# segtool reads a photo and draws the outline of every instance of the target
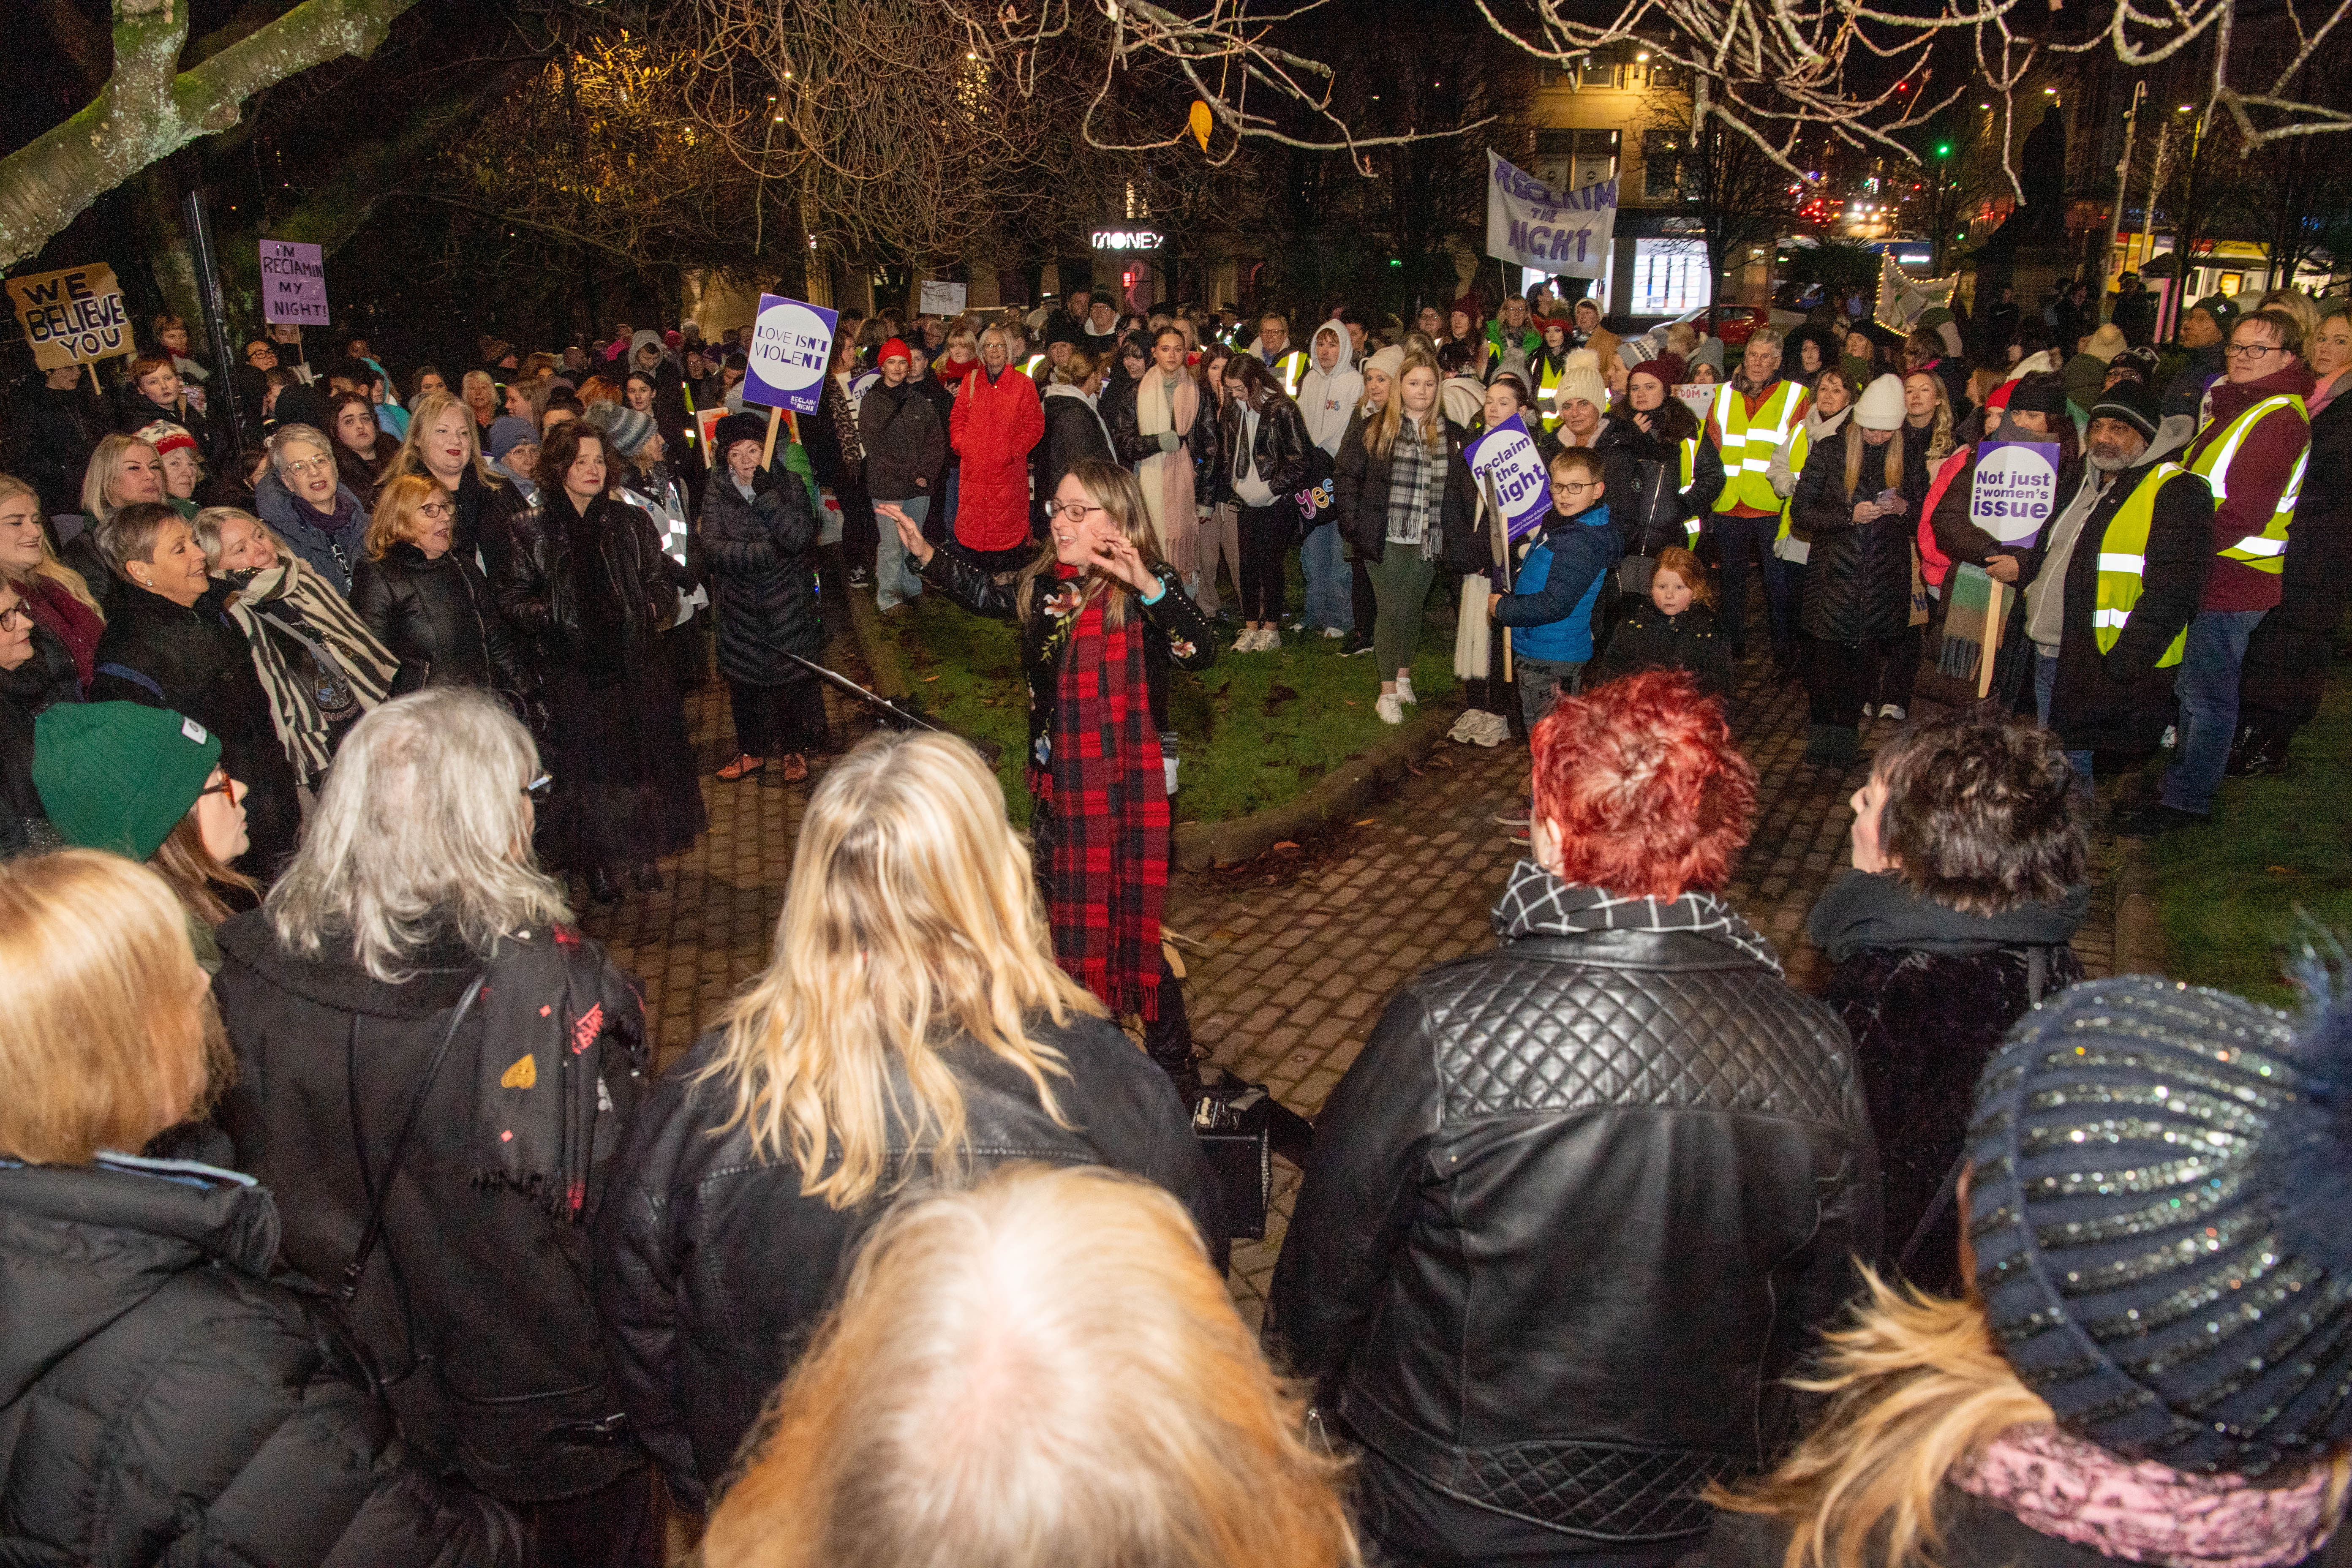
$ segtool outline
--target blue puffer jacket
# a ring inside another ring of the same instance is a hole
[[[1554,511],[1540,536],[1526,552],[1515,581],[1516,592],[1502,597],[1493,616],[1498,625],[1517,629],[1513,643],[1517,656],[1548,662],[1583,663],[1593,657],[1591,615],[1611,572],[1622,552],[1605,501],[1565,520]]]

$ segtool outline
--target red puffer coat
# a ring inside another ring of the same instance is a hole
[[[970,550],[992,552],[1016,548],[1028,541],[1030,508],[1027,458],[1045,431],[1044,413],[1034,381],[1010,366],[992,382],[984,369],[968,374],[959,390],[950,422],[950,441],[962,464],[955,530],[956,542]]]

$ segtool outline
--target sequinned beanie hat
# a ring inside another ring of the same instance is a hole
[[[2077,987],[2027,1016],[1979,1079],[1969,1148],[1976,1282],[2003,1357],[2069,1431],[2120,1456],[2186,1470],[2256,1476],[2306,1465],[2352,1436],[2352,1000],[2328,1005],[2301,1034],[2289,1016],[2213,991],[2133,976]]]

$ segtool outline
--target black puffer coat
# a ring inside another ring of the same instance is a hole
[[[463,472],[454,496],[455,509],[452,529],[452,552],[471,558],[478,552],[485,578],[494,582],[513,551],[510,531],[513,520],[530,509],[520,491],[502,476],[485,480],[478,465],[469,463]]]
[[[55,846],[59,842],[47,823],[31,773],[35,751],[35,721],[39,713],[58,702],[79,702],[81,695],[72,655],[55,635],[37,622],[32,628],[32,649],[26,662],[14,670],[0,671],[0,859]]]
[[[91,701],[126,700],[172,710],[195,721],[221,738],[223,767],[248,788],[246,809],[250,848],[239,860],[240,868],[268,881],[297,845],[300,817],[295,773],[271,720],[269,704],[254,666],[251,644],[226,610],[229,585],[216,580],[194,605],[185,608],[157,594],[125,584],[114,597],[89,694]]]
[[[638,668],[657,647],[655,638],[671,625],[677,614],[677,593],[691,584],[690,574],[667,555],[646,513],[613,493],[596,497],[581,521],[604,556],[607,580],[620,598],[618,625],[585,625],[578,566],[572,552],[571,519],[553,511],[572,507],[568,495],[542,495],[542,506],[516,514],[509,525],[509,551],[488,580],[498,609],[531,658],[542,666],[575,663],[589,640],[619,642],[625,665]]]
[[[351,961],[347,942],[306,959],[281,946],[265,913],[255,910],[219,928],[223,966],[213,985],[236,1057],[236,1082],[217,1113],[240,1168],[259,1178],[283,1202],[285,1265],[317,1281],[340,1281],[354,1252],[397,1137],[460,1000],[478,973],[488,979],[428,1089],[384,1207],[380,1243],[347,1313],[425,1463],[509,1502],[537,1502],[594,1491],[646,1461],[625,1433],[590,1296],[590,1233],[626,1119],[640,1096],[649,1061],[635,985],[596,944],[566,927],[518,931],[488,964],[453,941],[425,952],[404,984],[380,983]],[[502,1151],[520,1147],[547,1154],[530,1184],[508,1170]]]
[[[1669,1542],[1706,1529],[1706,1484],[1758,1471],[1790,1433],[1789,1373],[1854,1284],[1849,1255],[1874,1249],[1879,1230],[1870,1134],[1843,1031],[1834,1014],[1721,936],[1696,931],[1601,931],[1509,937],[1498,950],[1435,966],[1400,989],[1326,1107],[1270,1292],[1266,1333],[1391,1479],[1499,1522],[1517,1555]]]
[[[1050,386],[1042,400],[1045,429],[1033,454],[1041,511],[1051,503],[1062,479],[1081,460],[1117,461],[1099,407],[1069,385]]]
[[[1374,456],[1366,447],[1360,422],[1352,422],[1335,459],[1333,489],[1339,530],[1356,559],[1376,563],[1384,558],[1392,458]],[[1477,531],[1478,505],[1475,484],[1460,455],[1466,437],[1460,427],[1441,418],[1444,446],[1440,548],[1447,561],[1469,571],[1493,570],[1492,541]]]
[[[138,1568],[165,1563],[207,1568],[264,1563],[287,1568],[501,1568],[522,1563],[520,1531],[500,1506],[432,1480],[407,1458],[390,1408],[370,1394],[364,1369],[324,1314],[271,1279],[280,1228],[270,1192],[221,1173],[104,1156],[92,1166],[29,1166],[0,1160],[0,1299],[8,1304],[0,1345],[0,1552],[11,1563]]]
[[[1811,448],[1792,498],[1791,525],[1810,532],[1812,542],[1804,581],[1801,623],[1806,634],[1821,641],[1847,644],[1896,637],[1909,626],[1911,543],[1916,522],[1916,507],[1903,516],[1885,516],[1859,525],[1852,518],[1854,502],[1876,497],[1884,488],[1885,447],[1864,447],[1862,479],[1852,499],[1845,492],[1846,439],[1842,437]]]
[[[862,1236],[889,1205],[883,1198],[845,1212],[801,1194],[798,1166],[760,1159],[740,1122],[719,1132],[731,1108],[732,1089],[696,1081],[724,1037],[713,1031],[653,1088],[630,1126],[616,1185],[598,1223],[598,1300],[618,1357],[631,1416],[681,1500],[698,1510],[830,1302]],[[1204,1202],[1202,1158],[1168,1079],[1109,1022],[1078,1016],[1066,1027],[1038,1022],[1033,1037],[1063,1052],[1072,1077],[1055,1089],[1070,1128],[1045,1116],[1024,1074],[989,1054],[971,1047],[948,1053],[964,1097],[971,1168],[980,1173],[1013,1161],[1116,1167],[1160,1184],[1199,1214]],[[916,1152],[917,1174],[929,1168],[928,1152]],[[908,1146],[894,1132],[894,1155]]]
[[[1603,461],[1607,500],[1628,555],[1653,555],[1667,546],[1687,547],[1691,539],[1685,520],[1708,518],[1726,479],[1719,451],[1701,435],[1696,418],[1672,396],[1651,416],[1654,430],[1645,432],[1621,410],[1612,415],[1594,444]],[[1686,437],[1697,437],[1693,455],[1693,482],[1685,489],[1682,483],[1680,442]]]
[[[801,477],[785,469],[781,458],[754,475],[754,498],[747,502],[723,467],[706,487],[700,533],[718,619],[718,660],[722,676],[749,685],[777,686],[806,674],[785,655],[820,658],[827,640],[824,625],[811,583],[819,528]]]
[[[401,664],[391,691],[394,697],[429,687],[458,686],[492,689],[520,697],[527,689],[527,679],[490,598],[488,584],[471,559],[454,548],[432,560],[412,542],[394,544],[381,560],[362,559],[354,582],[352,605],[363,622]]]
[[[1809,933],[1837,966],[1822,999],[1838,1010],[1853,1041],[1856,1063],[1880,1152],[1885,1194],[1882,1266],[1892,1266],[1932,1204],[1964,1143],[1979,1070],[2014,1023],[2035,1003],[2084,978],[2070,942],[2087,911],[2087,887],[2056,905],[2032,905],[1998,916],[1968,914],[1916,895],[1895,877],[1850,870],[1818,900],[1809,919]],[[1958,1294],[1956,1207],[1948,1207],[1915,1253],[1907,1276],[1925,1289]]]
[[[38,384],[18,396],[12,419],[10,470],[37,488],[45,517],[81,511],[81,489],[90,457],[108,428],[103,405],[79,384],[63,390]]]

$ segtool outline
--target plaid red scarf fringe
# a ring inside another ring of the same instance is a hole
[[[1161,752],[1150,715],[1141,616],[1131,612],[1118,627],[1105,624],[1107,591],[1095,596],[1077,615],[1060,660],[1049,783],[1055,829],[1049,860],[1050,917],[1057,963],[1117,1014],[1157,1017],[1160,931],[1170,847],[1170,816]]]

